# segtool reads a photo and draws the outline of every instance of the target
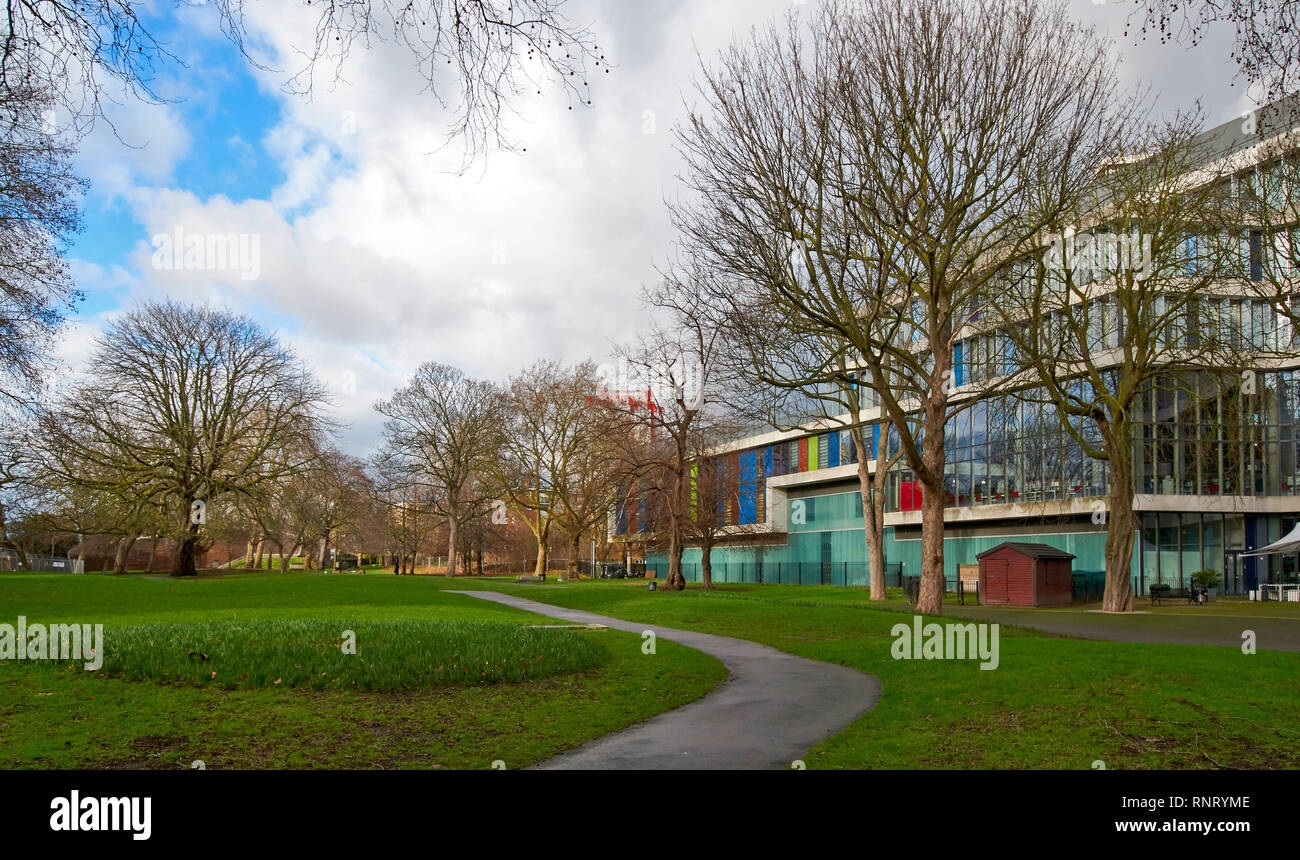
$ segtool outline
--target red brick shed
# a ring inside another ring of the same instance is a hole
[[[979,566],[979,596],[981,605],[1007,605],[1044,607],[1070,605],[1073,601],[1072,580],[1072,562],[1075,556],[1062,550],[1043,544],[1015,542],[1005,542],[977,555]]]

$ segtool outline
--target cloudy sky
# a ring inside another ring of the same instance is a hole
[[[252,69],[223,38],[209,8],[184,8],[152,22],[186,66],[170,68],[157,82],[163,105],[123,100],[109,112],[117,133],[101,123],[82,147],[78,167],[91,183],[83,232],[70,252],[85,300],[69,328],[62,356],[75,369],[108,319],[142,300],[163,297],[218,304],[255,316],[292,346],[334,390],[344,449],[361,456],[373,449],[380,425],[371,405],[392,393],[422,360],[452,363],[475,375],[501,380],[538,357],[607,362],[611,342],[632,339],[645,320],[637,295],[669,253],[672,239],[663,200],[678,193],[671,127],[683,116],[699,54],[707,58],[750,28],[793,9],[814,12],[817,0],[570,0],[569,18],[591,26],[614,71],[593,77],[593,106],[571,105],[558,86],[522,97],[508,130],[527,152],[492,152],[462,175],[459,152],[439,148],[449,115],[428,95],[408,53],[385,45],[351,55],[336,86],[324,79],[309,99],[283,90],[297,47],[309,44],[312,19],[302,3],[254,3],[248,26],[272,69]],[[1123,36],[1132,0],[1074,0],[1072,11],[1114,38],[1128,83],[1150,84],[1162,111],[1190,108],[1198,99],[1212,124],[1241,115],[1249,106],[1221,33],[1191,50]],[[258,253],[218,271],[175,268],[155,236],[240,233]]]

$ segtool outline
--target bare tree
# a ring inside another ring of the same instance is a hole
[[[505,403],[508,417],[501,444],[504,454],[497,467],[504,494],[533,532],[538,548],[535,574],[545,573],[553,525],[561,526],[570,540],[568,565],[561,580],[578,577],[579,543],[582,533],[602,519],[611,507],[628,462],[625,450],[619,444],[619,427],[627,424],[625,417],[605,407],[601,398],[601,381],[595,365],[590,360],[569,367],[551,360],[540,360],[509,381]]]
[[[610,68],[588,28],[569,21],[559,0],[317,0],[313,42],[302,54],[304,65],[286,82],[291,91],[310,95],[319,65],[332,66],[334,81],[341,80],[347,58],[355,48],[390,40],[408,51],[424,77],[429,94],[441,105],[455,104],[447,136],[465,141],[468,159],[489,143],[510,146],[502,131],[502,119],[512,101],[528,90],[540,91],[540,78],[558,79],[573,103],[591,104],[589,76]],[[51,94],[71,132],[79,135],[105,116],[104,103],[121,94],[155,103],[163,101],[154,86],[158,73],[181,62],[144,20],[137,0],[5,0],[0,30],[0,103],[7,103],[14,92],[36,89]],[[246,16],[251,0],[180,0],[180,5],[213,7],[224,32],[253,66],[267,68],[250,50]]]
[[[48,349],[64,318],[78,298],[66,263],[60,256],[67,242],[81,227],[79,204],[85,185],[71,170],[72,147],[48,129],[46,113],[52,101],[39,90],[29,84],[0,91],[0,408],[11,409],[26,402],[41,385]]]
[[[324,424],[319,412],[327,393],[296,357],[251,319],[211,308],[169,303],[145,304],[113,323],[98,340],[84,380],[67,388],[41,416],[38,444],[47,472],[66,484],[166,508],[178,549],[173,576],[192,576],[204,536],[207,504],[224,497],[255,495],[277,478],[306,464],[280,452],[313,449]]]
[[[1297,276],[1300,272],[1300,131],[1297,127],[1296,102],[1292,100],[1282,104],[1265,106],[1242,122],[1243,140],[1255,143],[1253,155],[1246,159],[1235,153],[1224,154],[1215,165],[1226,188],[1223,203],[1232,210],[1231,221],[1248,244],[1245,252],[1251,268],[1242,283],[1252,295],[1268,303],[1287,324],[1291,336],[1300,329],[1300,304],[1297,300]]]
[[[655,321],[634,347],[621,347],[618,355],[630,378],[619,383],[622,389],[615,393],[615,400],[628,396],[629,403],[618,406],[635,427],[632,432],[634,469],[629,472],[628,492],[639,492],[657,500],[652,535],[666,550],[669,566],[666,587],[672,591],[686,588],[681,566],[688,519],[688,487],[692,466],[707,453],[698,447],[702,436],[700,429],[725,401],[718,395],[719,382],[713,374],[721,339],[705,318],[680,315],[665,322]],[[643,291],[646,304],[652,304],[654,291]],[[643,403],[635,393],[645,391]]]
[[[966,313],[989,291],[996,256],[1024,247],[1067,206],[1111,150],[1110,133],[1121,124],[1113,59],[1092,31],[1079,28],[1060,3],[943,0],[907,7],[885,0],[857,4],[825,3],[804,31],[796,17],[726,51],[716,69],[705,68],[700,89],[708,113],[694,112],[679,134],[693,198],[673,208],[685,255],[727,276],[737,309],[765,304],[821,330],[879,396],[883,416],[891,423],[903,457],[923,490],[920,612],[940,613],[943,593],[944,427],[953,407],[955,343]]]
[[[851,360],[853,345],[835,340],[835,332],[805,318],[792,316],[769,302],[732,289],[730,279],[691,264],[672,273],[650,299],[654,305],[676,316],[704,319],[721,334],[726,347],[718,350],[717,375],[732,381],[725,388],[732,410],[781,431],[804,430],[811,426],[849,428],[857,466],[863,507],[871,600],[886,600],[883,521],[887,478],[902,453],[888,450],[888,427],[880,427],[878,400],[871,389],[863,386],[865,371]],[[877,269],[876,278],[885,278],[885,270]],[[840,278],[848,277],[842,268]]]
[[[340,530],[350,528],[364,512],[366,500],[371,492],[370,480],[361,461],[334,450],[326,450],[314,459],[304,475],[308,501],[306,507],[310,533],[319,543],[319,560],[322,570],[335,568],[331,546]]]
[[[394,461],[381,451],[376,457],[375,464],[374,500],[383,519],[383,531],[387,550],[392,554],[395,574],[403,575],[414,572],[416,554],[426,551],[440,520],[433,510],[432,491],[420,483],[412,481],[412,477],[404,466]]]
[[[991,303],[979,326],[994,343],[990,355],[1005,356],[1004,342],[1011,346],[1012,365],[989,373],[1005,390],[1028,384],[1018,395],[1055,413],[1067,438],[1107,468],[1108,492],[1104,510],[1107,525],[1105,611],[1132,610],[1131,563],[1136,530],[1134,452],[1141,444],[1143,423],[1172,425],[1173,417],[1152,415],[1147,406],[1152,389],[1181,390],[1195,411],[1196,386],[1184,382],[1192,371],[1201,379],[1217,377],[1215,392],[1239,386],[1244,358],[1240,312],[1233,318],[1225,311],[1240,299],[1241,258],[1238,238],[1228,239],[1223,174],[1215,171],[1194,113],[1148,129],[1133,141],[1135,155],[1111,165],[1094,180],[1090,205],[1057,225],[1041,255],[1006,262],[996,303]]]
[[[458,530],[462,524],[490,509],[494,497],[484,475],[489,474],[500,445],[501,391],[491,382],[469,378],[460,369],[428,361],[418,369],[406,387],[399,390],[388,400],[377,403],[375,409],[387,418],[384,427],[384,445],[380,458],[381,467],[390,474],[402,474],[401,485],[429,490],[430,505],[448,523],[448,576],[455,576],[460,548]]]
[[[1141,18],[1138,35],[1143,42],[1149,35],[1163,42],[1172,40],[1197,45],[1211,32],[1230,30],[1233,34],[1232,58],[1248,85],[1263,102],[1290,95],[1295,88],[1300,70],[1300,3],[1295,0],[1134,0]]]
[[[497,462],[492,475],[501,488],[503,498],[517,510],[533,534],[537,545],[535,575],[544,574],[547,568],[552,524],[559,501],[555,487],[568,479],[569,463],[579,442],[576,418],[582,395],[571,388],[567,370],[554,360],[539,360],[508,381],[503,404],[504,432],[501,436],[503,456]]]

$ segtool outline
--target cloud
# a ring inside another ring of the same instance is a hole
[[[427,92],[409,54],[389,41],[353,51],[339,80],[324,66],[310,98],[284,92],[285,71],[296,71],[295,49],[310,42],[311,10],[301,4],[254,4],[248,10],[255,43],[277,71],[251,70],[261,91],[274,97],[280,113],[270,130],[251,138],[222,120],[186,128],[172,106],[136,106],[122,116],[149,146],[135,151],[99,137],[88,155],[94,184],[126,199],[142,231],[117,271],[81,269],[87,280],[129,304],[157,297],[216,302],[255,316],[272,326],[338,391],[337,416],[354,425],[346,438],[349,453],[364,454],[377,443],[379,422],[370,405],[389,394],[424,360],[438,360],[499,381],[539,357],[605,360],[611,341],[629,340],[645,327],[638,289],[656,279],[655,264],[668,260],[673,239],[663,200],[678,193],[671,127],[682,118],[699,52],[707,58],[738,34],[792,8],[788,0],[645,3],[593,0],[573,5],[571,18],[591,22],[616,70],[592,77],[593,106],[573,106],[554,84],[527,89],[518,97],[507,131],[526,152],[493,152],[463,175],[460,151],[442,145],[448,114]],[[237,201],[170,186],[170,179],[194,138],[210,134],[229,143],[227,171],[254,163],[249,147],[258,148],[283,174],[268,198]],[[1164,103],[1185,106],[1202,95],[1222,117],[1232,94],[1211,44],[1195,63],[1176,48],[1133,47],[1120,40],[1127,75],[1167,87]],[[155,268],[153,238],[179,229],[193,236],[257,236],[257,278],[244,279],[240,268]],[[1083,3],[1078,13],[1116,33],[1123,28],[1116,7]],[[240,98],[238,91],[196,92],[205,113],[211,103]],[[79,337],[103,320],[94,317],[78,324]],[[202,78],[220,88],[223,76],[213,70]],[[196,38],[216,38],[210,29],[197,28]]]

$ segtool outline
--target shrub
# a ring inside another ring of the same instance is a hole
[[[1208,588],[1206,589],[1217,587],[1221,581],[1221,575],[1218,571],[1211,569],[1202,569],[1193,573],[1191,579],[1193,584]]]

